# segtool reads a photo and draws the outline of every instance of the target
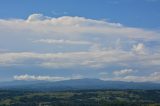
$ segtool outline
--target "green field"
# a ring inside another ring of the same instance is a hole
[[[44,92],[24,91],[17,91],[1,90],[0,93],[0,106],[160,106],[160,90],[91,90],[73,91],[53,92]]]

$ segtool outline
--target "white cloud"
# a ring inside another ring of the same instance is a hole
[[[146,51],[145,47],[143,43],[138,43],[137,45],[133,45],[133,51],[136,53],[141,54],[145,54],[146,52]]]
[[[35,43],[40,43],[53,44],[62,44],[66,45],[64,44],[77,45],[91,45],[92,43],[93,42],[85,41],[71,40],[66,40],[60,39],[62,40],[48,39],[39,39],[41,40],[32,41]]]
[[[125,81],[129,82],[133,81],[131,82],[155,82],[160,83],[160,72],[154,72],[148,75],[143,75],[145,76],[141,75],[128,75],[121,77],[120,76],[114,77],[110,78],[112,77],[103,77],[99,79],[106,80],[121,81]]]
[[[147,76],[127,76],[123,78],[122,79],[122,80],[127,81],[141,82],[160,82],[160,72],[155,72]]]
[[[129,81],[136,82],[158,82],[159,84],[160,80],[160,72],[155,72],[145,76],[137,76],[129,75],[122,77],[110,77],[109,78],[108,73],[104,72],[106,73],[102,72],[104,73],[100,73],[101,78],[99,79],[103,80],[107,80],[120,81],[124,81],[131,82]],[[50,76],[32,75],[25,74],[23,75],[15,75],[13,78],[16,80],[32,80],[30,81],[34,80],[49,81],[60,81],[67,80],[76,79],[80,79],[85,78],[81,75],[73,75],[69,77],[64,77],[54,76]]]
[[[126,75],[132,73],[134,71],[131,69],[122,69],[124,70],[114,71],[113,74],[117,76]]]
[[[104,67],[117,65],[115,66],[138,66],[142,68],[159,66],[160,56],[160,54],[152,54],[138,55],[133,52],[128,51],[116,50],[101,50],[99,51],[92,51],[80,52],[76,52],[56,53],[39,53],[29,52],[9,53],[0,53],[0,64],[1,66],[6,65],[19,65],[23,64],[28,65],[36,65],[51,68],[60,68],[79,67],[83,66],[86,67],[100,68]]]
[[[105,21],[89,19],[87,19],[83,17],[76,17],[66,16],[55,18],[45,16],[41,14],[33,14],[29,16],[27,20],[18,19],[10,20],[5,20],[1,19],[0,22],[0,26],[1,35],[3,32],[3,34],[11,36],[37,36],[48,36],[54,38],[60,37],[65,38],[77,39],[82,38],[86,38],[86,34],[92,35],[96,35],[98,37],[104,37],[106,40],[107,38],[105,37],[116,37],[120,38],[120,37],[124,38],[133,39],[137,39],[150,40],[159,38],[159,34],[158,32],[146,30],[138,28],[126,27],[118,23],[113,23]],[[15,26],[16,24],[16,28]]]
[[[45,16],[42,14],[33,14],[29,16],[27,20],[28,22],[35,21],[40,21],[52,19],[49,17]]]
[[[118,51],[110,50],[108,51],[97,51],[79,52],[59,53],[33,53],[29,52],[15,53],[1,53],[0,56],[0,63],[1,65],[8,64],[12,65],[13,64],[29,64],[27,63],[34,65],[34,64],[39,65],[51,67],[52,65],[52,68],[56,67],[62,68],[62,66],[65,67],[72,67],[81,66],[94,67],[101,66],[101,67],[107,64],[113,64],[117,63],[121,61],[126,61],[128,57],[129,59],[131,55],[126,52],[122,51]]]
[[[52,17],[45,16],[41,14],[31,14],[26,20],[22,19],[15,19],[10,20],[0,19],[0,39],[1,45],[5,45],[6,48],[2,47],[0,48],[2,48],[13,51],[30,51],[35,52],[39,51],[46,52],[47,50],[50,51],[55,52],[53,51],[57,48],[55,46],[58,46],[58,44],[62,44],[64,50],[65,46],[67,50],[66,44],[72,45],[76,45],[67,51],[75,51],[79,48],[83,51],[90,50],[94,50],[98,49],[103,50],[107,48],[112,48],[110,47],[114,45],[118,47],[114,47],[118,49],[120,45],[119,42],[124,42],[125,40],[125,44],[121,45],[126,47],[120,47],[122,48],[126,48],[129,44],[129,42],[134,41],[140,41],[138,40],[145,41],[158,40],[160,39],[159,35],[160,35],[158,31],[147,30],[139,28],[136,28],[124,26],[118,23],[113,23],[106,21],[89,19],[82,17],[78,17],[64,16],[56,18]],[[135,50],[133,51],[142,52],[145,44],[140,43],[132,48]],[[50,49],[51,45],[43,46],[42,45],[46,43],[49,44],[55,44],[54,47],[56,48]],[[78,47],[81,45],[88,45],[87,48]],[[36,41],[39,44],[35,44]],[[58,52],[64,51],[60,49],[60,51]]]
[[[83,17],[79,17],[65,16],[54,18],[56,17],[51,17],[45,16],[41,14],[32,14],[26,19],[11,19],[13,20],[0,19],[0,47],[7,51],[0,52],[0,66],[7,66],[32,65],[40,67],[53,68],[71,68],[75,67],[88,68],[102,68],[114,66],[117,67],[125,67],[145,69],[151,69],[155,71],[155,68],[159,70],[160,62],[160,57],[159,46],[153,46],[156,45],[151,43],[155,41],[160,42],[160,34],[158,31],[139,28],[130,27],[124,26],[119,23],[114,23],[100,20],[90,19]],[[126,74],[129,70],[125,71],[119,70]],[[62,48],[58,48],[59,44]],[[147,46],[152,44],[152,47]]]
[[[80,79],[83,77],[80,75],[76,75],[69,77],[65,77],[51,76],[39,76],[24,74],[26,75],[15,75],[13,78],[16,80],[39,80],[44,81],[42,80],[47,81],[60,81],[67,80],[76,79]]]

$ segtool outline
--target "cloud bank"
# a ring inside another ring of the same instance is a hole
[[[42,14],[32,14],[26,19],[0,19],[0,50],[7,50],[5,51],[0,51],[0,67],[8,67],[31,66],[40,67],[52,69],[68,69],[73,68],[94,69],[98,70],[113,67],[117,67],[117,69],[121,71],[114,72],[116,76],[120,75],[124,78],[129,80],[129,78],[133,80],[137,78],[132,75],[127,77],[127,75],[133,71],[132,69],[138,70],[142,74],[145,70],[152,75],[155,71],[156,72],[160,70],[160,50],[158,45],[160,41],[160,35],[159,31],[152,30],[140,28],[130,27],[125,26],[119,23],[115,23],[106,21],[98,20],[75,16],[76,17],[71,16],[53,17],[45,16]],[[33,79],[37,79],[37,76],[32,76],[26,75],[24,76]],[[15,78],[23,78],[23,76],[19,77],[18,76]],[[150,79],[150,76],[146,77],[144,78]],[[120,70],[123,66],[124,70]],[[49,77],[44,77],[46,79]]]

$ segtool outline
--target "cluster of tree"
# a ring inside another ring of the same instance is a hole
[[[0,91],[0,106],[160,106],[160,90],[85,90],[83,91],[73,91],[53,92],[43,92],[25,91]]]

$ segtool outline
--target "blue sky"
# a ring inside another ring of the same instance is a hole
[[[46,1],[40,0],[42,1],[36,0],[22,0],[24,1],[18,0],[11,1],[9,0],[1,0],[0,7],[0,18],[8,18],[6,19],[15,18],[26,18],[31,14],[36,13],[40,13],[44,14],[48,16],[52,16],[56,17],[65,15],[74,16],[80,16],[88,18],[97,19],[106,19],[111,21],[112,22],[119,22],[124,24],[124,25],[137,27],[152,28],[159,28],[160,18],[159,9],[160,11],[160,1],[158,0],[100,0],[102,1],[96,0],[67,0],[69,1],[61,0],[44,0]]]
[[[104,80],[140,81],[145,81],[160,82],[160,24],[160,0],[47,0],[43,1],[37,0],[11,0],[1,0],[0,3],[0,81],[13,80],[49,80],[53,81],[84,78],[98,78]]]

